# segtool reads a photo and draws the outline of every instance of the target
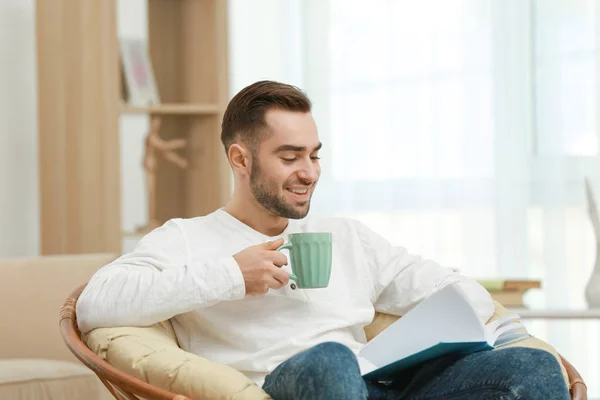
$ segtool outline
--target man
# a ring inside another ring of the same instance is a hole
[[[84,333],[97,327],[147,325],[170,319],[183,349],[237,369],[258,383],[276,400],[293,399],[503,398],[509,399],[526,398],[561,399],[569,397],[558,363],[548,352],[526,349],[511,349],[478,353],[463,357],[443,357],[405,372],[392,383],[364,382],[356,355],[365,343],[364,326],[371,322],[375,311],[402,315],[445,285],[456,282],[461,286],[484,323],[493,313],[493,304],[489,294],[478,284],[434,263],[409,254],[404,248],[395,247],[360,223],[346,219],[302,219],[308,215],[312,195],[320,175],[319,152],[321,144],[311,112],[311,102],[302,91],[289,85],[268,81],[261,81],[246,87],[232,99],[224,115],[222,126],[222,140],[235,178],[232,199],[225,207],[205,216],[187,219],[173,219],[146,235],[134,250],[101,269],[93,276],[77,303],[79,327]],[[333,258],[330,284],[326,289],[298,290],[287,274],[287,257],[277,249],[291,232],[332,232]]]

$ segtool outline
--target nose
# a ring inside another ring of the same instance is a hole
[[[319,165],[311,160],[304,164],[302,168],[297,173],[299,178],[309,184],[313,183],[317,181],[320,175],[320,169]]]

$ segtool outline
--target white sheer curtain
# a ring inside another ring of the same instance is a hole
[[[600,3],[591,0],[373,0],[369,2],[353,0],[257,1],[231,0],[232,92],[259,78],[279,79],[304,87],[315,103],[315,114],[323,143],[323,176],[314,201],[313,213],[356,217],[397,244],[475,277],[542,278],[544,289],[526,298],[531,307],[585,308],[584,289],[595,259],[595,240],[586,213],[583,178],[588,175],[599,195],[598,118]],[[553,343],[590,379],[600,374],[598,322],[540,322],[529,323],[535,334]],[[600,396],[600,389],[592,385],[590,394]]]

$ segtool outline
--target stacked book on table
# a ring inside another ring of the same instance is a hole
[[[524,295],[528,290],[541,288],[541,281],[537,280],[521,280],[499,279],[478,279],[477,281],[491,294],[492,298],[504,306],[511,308],[525,308],[524,299]]]

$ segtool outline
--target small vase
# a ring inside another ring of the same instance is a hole
[[[585,182],[585,191],[588,209],[588,212],[593,229],[596,241],[596,259],[594,269],[586,286],[585,296],[587,303],[590,308],[600,308],[600,218],[593,192],[589,181],[586,177]]]
[[[588,307],[593,308],[600,308],[600,261],[597,256],[596,265],[591,275],[586,287],[585,295]]]

